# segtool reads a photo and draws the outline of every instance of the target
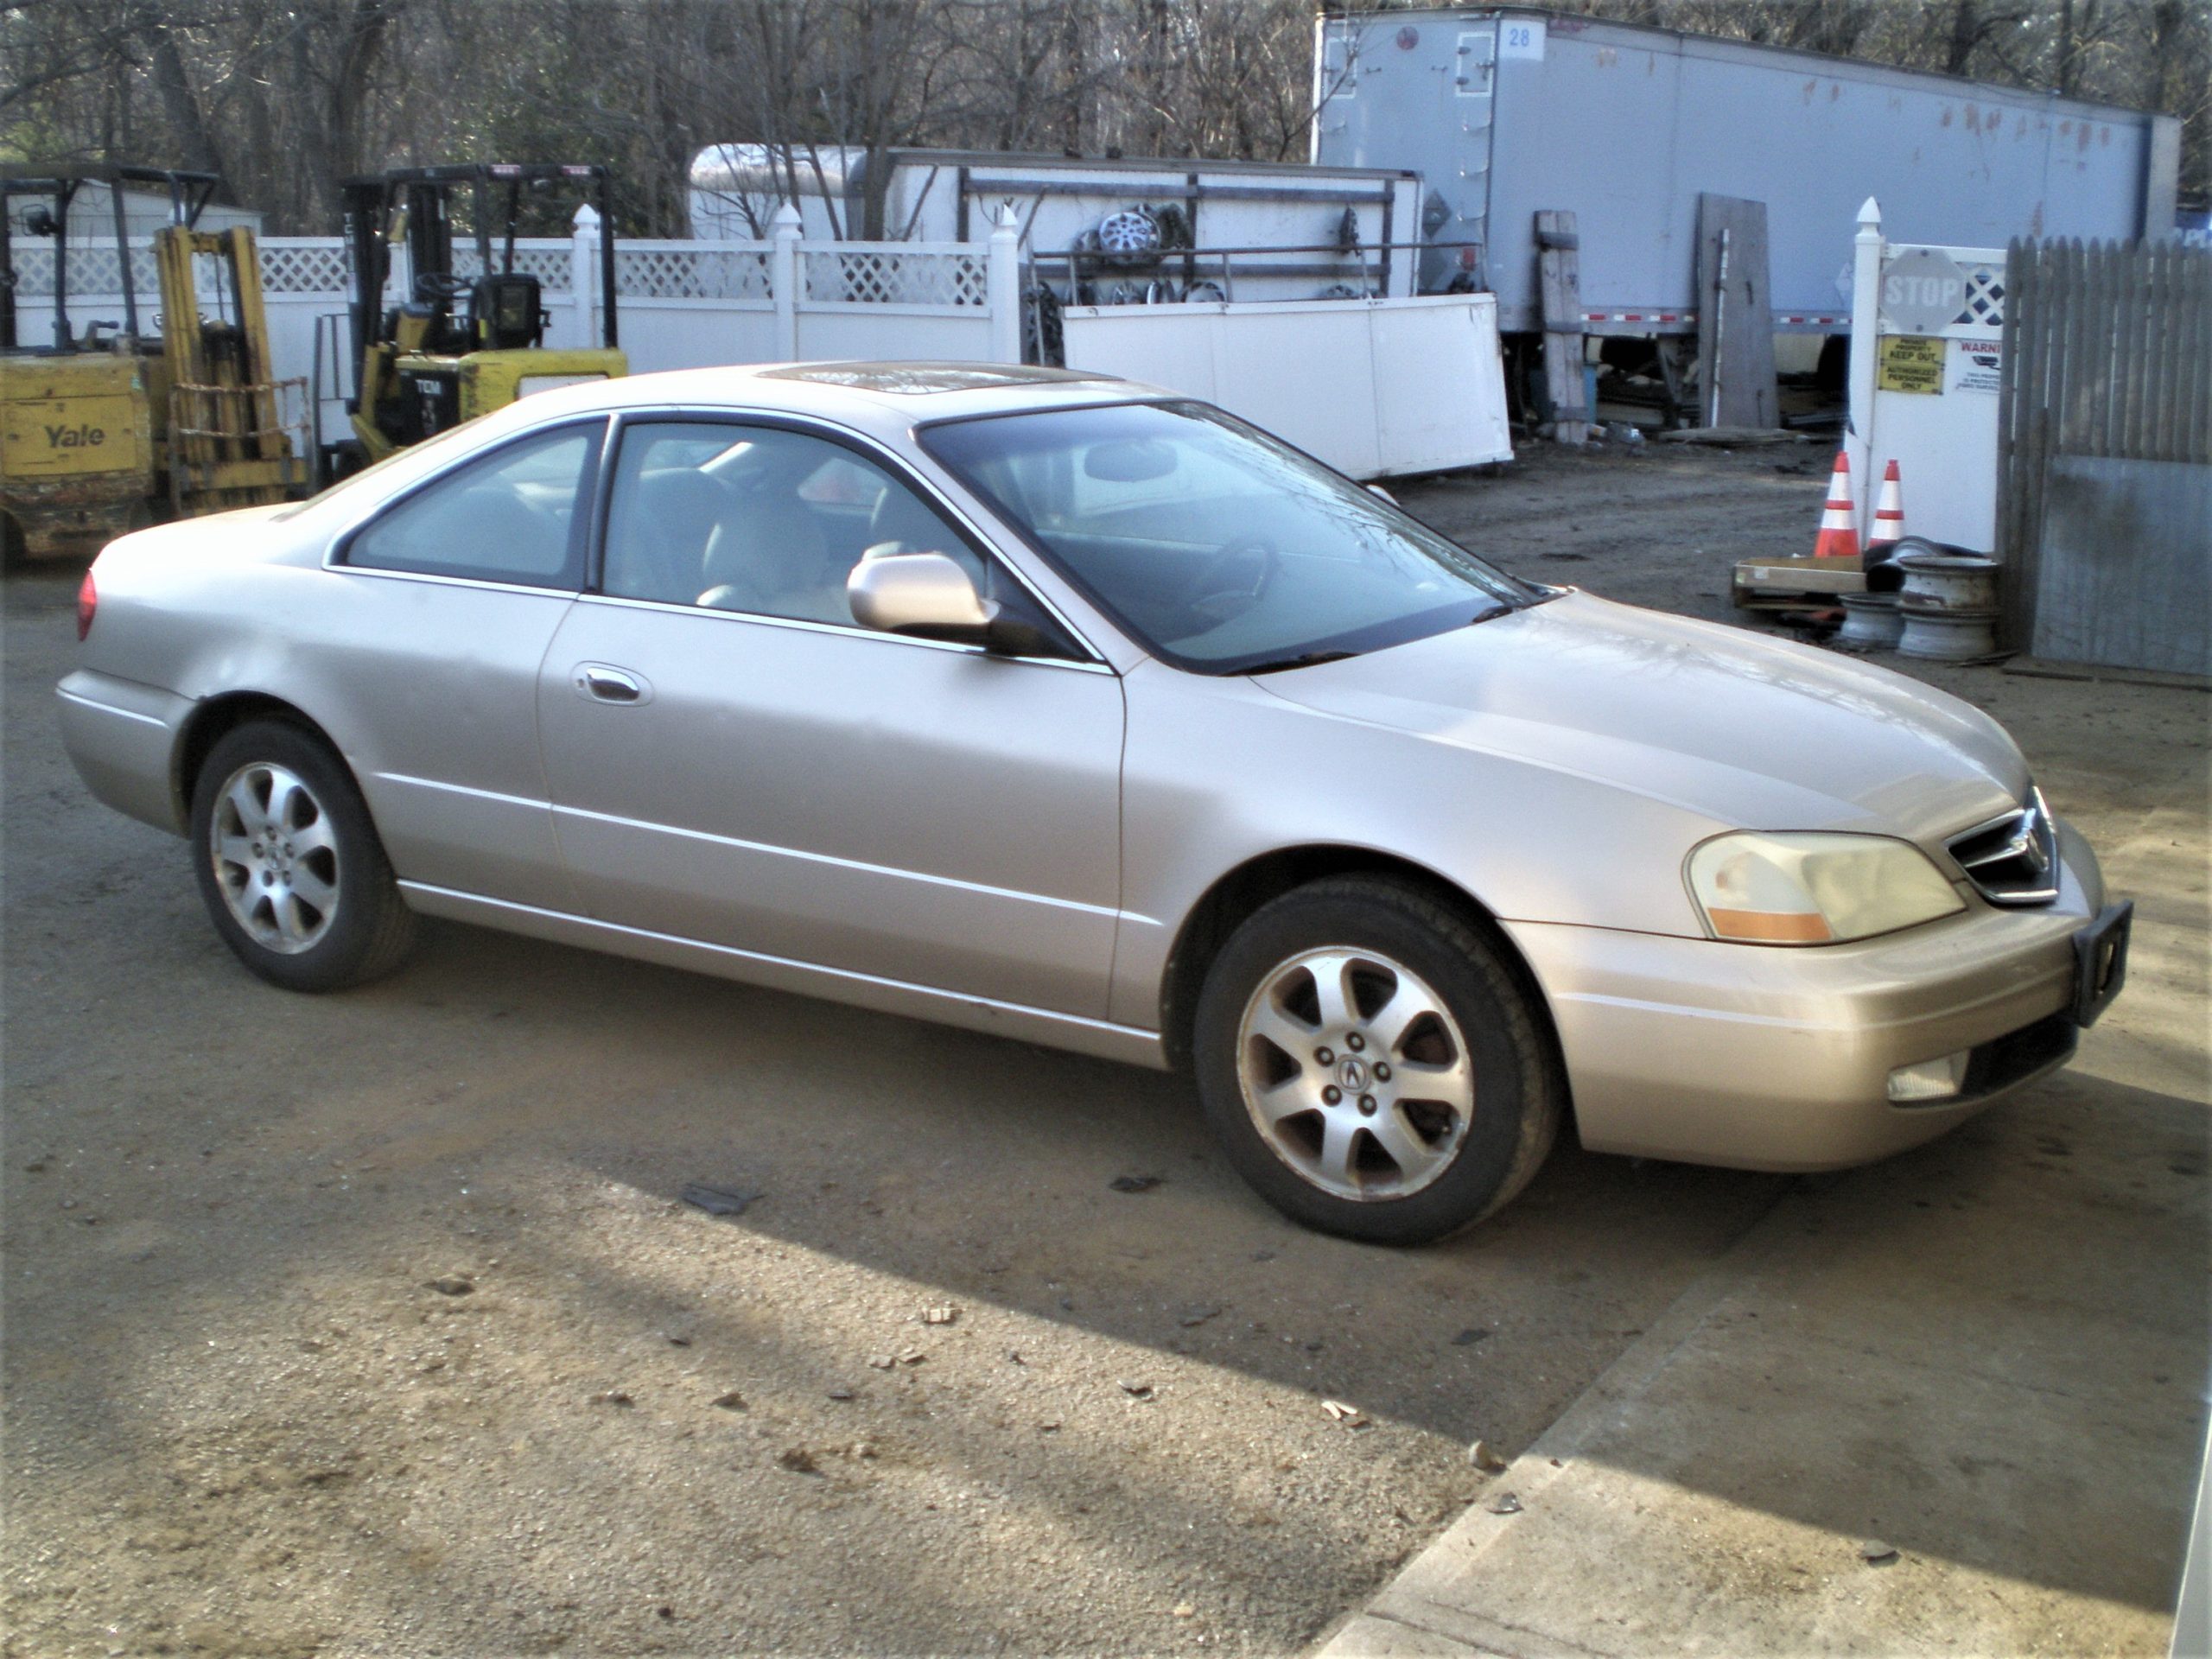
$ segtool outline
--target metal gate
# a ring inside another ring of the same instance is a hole
[[[2212,670],[2212,252],[2171,242],[2131,245],[2015,242],[2007,250],[1999,426],[1997,550],[2005,563],[2002,596],[2008,644],[2051,660],[2204,675]]]

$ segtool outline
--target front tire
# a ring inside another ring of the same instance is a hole
[[[1555,1138],[1564,1091],[1539,1019],[1492,943],[1461,912],[1414,886],[1380,877],[1344,877],[1315,881],[1256,911],[1230,938],[1209,969],[1198,1007],[1193,1052],[1202,1106],[1231,1161],[1259,1193],[1292,1218],[1321,1230],[1381,1243],[1414,1244],[1435,1241],[1494,1213],[1532,1179]]]
[[[325,992],[365,982],[396,968],[413,941],[415,918],[402,899],[365,804],[342,764],[324,743],[289,721],[262,720],[244,724],[218,740],[200,771],[192,804],[190,840],[201,895],[218,933],[247,968],[272,984],[300,992]]]

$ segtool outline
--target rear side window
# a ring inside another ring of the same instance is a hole
[[[535,435],[499,448],[410,495],[355,534],[344,552],[344,563],[350,566],[572,590],[582,587],[584,539],[581,520],[588,470],[605,429],[596,422]]]

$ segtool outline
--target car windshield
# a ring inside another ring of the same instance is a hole
[[[1192,671],[1217,674],[1268,671],[1378,649],[1486,619],[1543,596],[1419,524],[1385,500],[1254,429],[1204,404],[1171,402],[1040,411],[940,423],[919,434],[925,448],[1015,526],[1073,582],[1154,653]]]

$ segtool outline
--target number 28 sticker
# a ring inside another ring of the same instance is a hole
[[[1509,16],[1501,24],[1498,52],[1501,58],[1519,58],[1541,60],[1545,55],[1547,22],[1544,18]]]

